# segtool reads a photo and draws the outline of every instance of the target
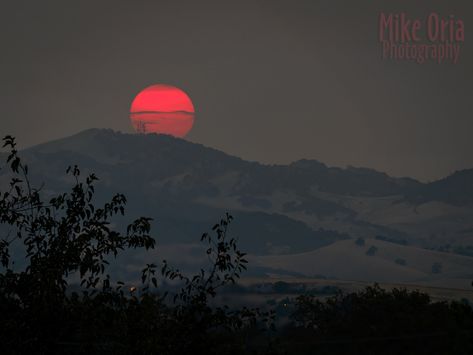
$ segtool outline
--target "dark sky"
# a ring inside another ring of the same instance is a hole
[[[2,113],[0,134],[15,134],[24,147],[72,134],[91,127],[105,127],[132,133],[128,117],[129,106],[135,94],[152,83],[166,83],[183,88],[192,98],[196,107],[196,124],[187,139],[248,159],[274,163],[286,163],[302,158],[314,158],[331,165],[343,166],[348,165],[376,168],[396,176],[411,176],[425,180],[437,179],[459,169],[473,167],[473,29],[473,1],[288,0],[148,1],[40,1],[3,1],[0,15],[2,52],[0,58],[1,78],[0,82]],[[464,21],[466,37],[458,64],[420,64],[382,60],[378,34],[378,12],[404,11],[412,17],[424,18],[433,10],[444,16],[454,15]]]

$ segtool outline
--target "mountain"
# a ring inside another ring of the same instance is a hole
[[[128,135],[106,130],[91,129],[67,138],[32,147],[21,152],[30,167],[32,179],[38,186],[44,184],[44,192],[51,195],[71,186],[72,181],[65,176],[65,169],[70,165],[78,165],[84,174],[94,172],[100,179],[97,190],[99,200],[103,201],[118,191],[128,197],[127,215],[129,219],[143,215],[154,218],[156,238],[160,244],[191,243],[199,240],[201,233],[207,230],[228,210],[236,217],[231,231],[238,237],[242,248],[256,254],[305,251],[327,245],[336,240],[348,238],[346,234],[319,228],[311,228],[303,222],[273,211],[237,209],[205,203],[205,199],[217,200],[222,194],[218,180],[228,174],[251,170],[256,163],[250,163],[207,147],[164,135]]]
[[[261,267],[270,268],[285,260],[301,259],[310,270],[331,268],[330,254],[341,264],[352,248],[354,253],[359,252],[351,239],[364,238],[369,243],[381,243],[381,247],[400,245],[411,250],[431,249],[473,255],[473,170],[460,171],[438,181],[423,183],[410,178],[396,178],[371,169],[349,167],[345,168],[331,167],[315,160],[300,160],[288,165],[268,165],[246,161],[205,146],[169,136],[151,134],[147,135],[127,134],[101,129],[90,129],[72,136],[39,145],[24,150],[20,153],[29,165],[33,183],[40,187],[44,182],[43,193],[49,196],[72,187],[73,181],[65,173],[67,166],[78,164],[83,174],[94,172],[100,179],[96,190],[98,203],[118,192],[125,194],[128,199],[126,221],[142,215],[154,218],[153,229],[159,245],[164,248],[194,244],[227,211],[236,217],[230,232],[238,238],[241,248],[262,259]],[[389,264],[389,274],[395,270],[402,280],[407,267]],[[290,268],[286,270],[308,275],[303,269]],[[316,259],[326,261],[325,266],[309,261]],[[360,277],[366,274],[366,269],[358,268]],[[5,181],[4,172],[0,169],[0,181]],[[416,274],[423,275],[425,269],[419,269]],[[176,254],[191,259],[192,255]]]
[[[417,196],[410,196],[413,198],[417,197],[417,201],[424,202],[431,200],[441,201],[447,203],[459,206],[469,205],[473,204],[473,169],[466,169],[464,170],[458,171],[447,177],[437,181],[422,186]]]
[[[243,242],[252,251],[258,254],[307,251],[342,239],[359,237],[370,238],[379,237],[407,242],[412,245],[434,248],[459,245],[464,246],[472,236],[473,186],[473,170],[462,171],[435,182],[423,183],[410,178],[395,178],[371,169],[350,167],[346,168],[330,167],[315,160],[300,160],[288,165],[268,165],[246,161],[205,146],[169,136],[152,134],[148,135],[124,134],[110,130],[90,129],[75,135],[29,148],[21,152],[30,164],[34,179],[38,184],[45,183],[46,188],[65,189],[72,183],[63,174],[67,166],[76,164],[86,172],[95,172],[100,178],[101,198],[119,191],[129,198],[129,215],[150,215],[156,219],[156,229],[163,243],[184,242],[193,240],[225,211],[230,211],[237,217],[234,228]]]

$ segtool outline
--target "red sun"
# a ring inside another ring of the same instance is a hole
[[[192,102],[188,95],[181,89],[169,85],[161,84],[157,84],[148,87],[143,90],[136,96],[131,105],[130,112],[130,119],[135,130],[139,133],[153,133],[166,134],[181,138],[186,136],[191,129],[194,122],[195,110]]]

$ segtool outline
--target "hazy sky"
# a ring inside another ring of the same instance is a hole
[[[161,1],[65,1],[18,1],[2,2],[0,38],[3,48],[0,58],[2,116],[0,120],[0,134],[15,134],[23,147],[72,134],[91,127],[105,127],[132,133],[128,116],[129,106],[137,92],[152,83],[167,83],[184,89],[193,100],[196,108],[196,124],[187,139],[248,159],[274,163],[284,163],[303,158],[314,158],[331,165],[372,167],[397,176],[405,175],[427,180],[442,177],[457,169],[473,167],[473,28],[473,4],[472,0],[456,1],[305,0]],[[465,39],[458,64],[422,64],[382,60],[378,32],[378,13],[404,10],[412,17],[424,19],[433,10],[446,17],[452,15],[465,21]]]

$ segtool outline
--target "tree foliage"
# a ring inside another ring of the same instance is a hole
[[[323,301],[312,296],[302,296],[298,297],[293,318],[295,325],[291,330],[295,343],[301,342],[305,345],[300,349],[300,353],[310,353],[309,348],[319,347],[320,353],[345,354],[385,353],[390,354],[468,354],[473,352],[473,309],[465,302],[433,302],[429,295],[421,292],[395,288],[391,292],[381,288],[376,284],[359,292],[351,293],[340,293]]]
[[[210,353],[221,351],[229,347],[236,352],[245,348],[244,337],[232,335],[256,329],[260,325],[270,321],[271,314],[261,312],[257,309],[230,309],[226,307],[210,307],[209,299],[215,297],[217,289],[233,283],[246,268],[245,254],[238,249],[234,238],[228,238],[228,228],[233,218],[228,214],[207,233],[202,235],[201,241],[207,245],[208,269],[203,268],[197,275],[186,275],[163,261],[159,268],[154,264],[147,264],[141,275],[142,287],[126,290],[123,282],[112,280],[107,271],[109,263],[123,251],[129,249],[154,249],[155,241],[150,234],[150,218],[142,217],[131,222],[123,233],[112,228],[112,220],[125,214],[126,197],[118,193],[100,208],[94,205],[95,184],[98,179],[93,173],[83,179],[77,166],[69,167],[66,172],[72,178],[73,186],[70,191],[45,199],[41,189],[32,186],[27,165],[19,158],[14,137],[6,136],[3,145],[9,149],[4,174],[11,178],[7,190],[0,192],[0,230],[3,234],[0,243],[0,310],[3,320],[0,324],[0,342],[13,353],[138,353],[186,353],[200,349]],[[160,282],[163,280],[178,281],[182,287],[173,296],[160,291]],[[11,251],[24,253],[25,267],[18,267]],[[71,284],[77,284],[79,291],[72,291]]]

